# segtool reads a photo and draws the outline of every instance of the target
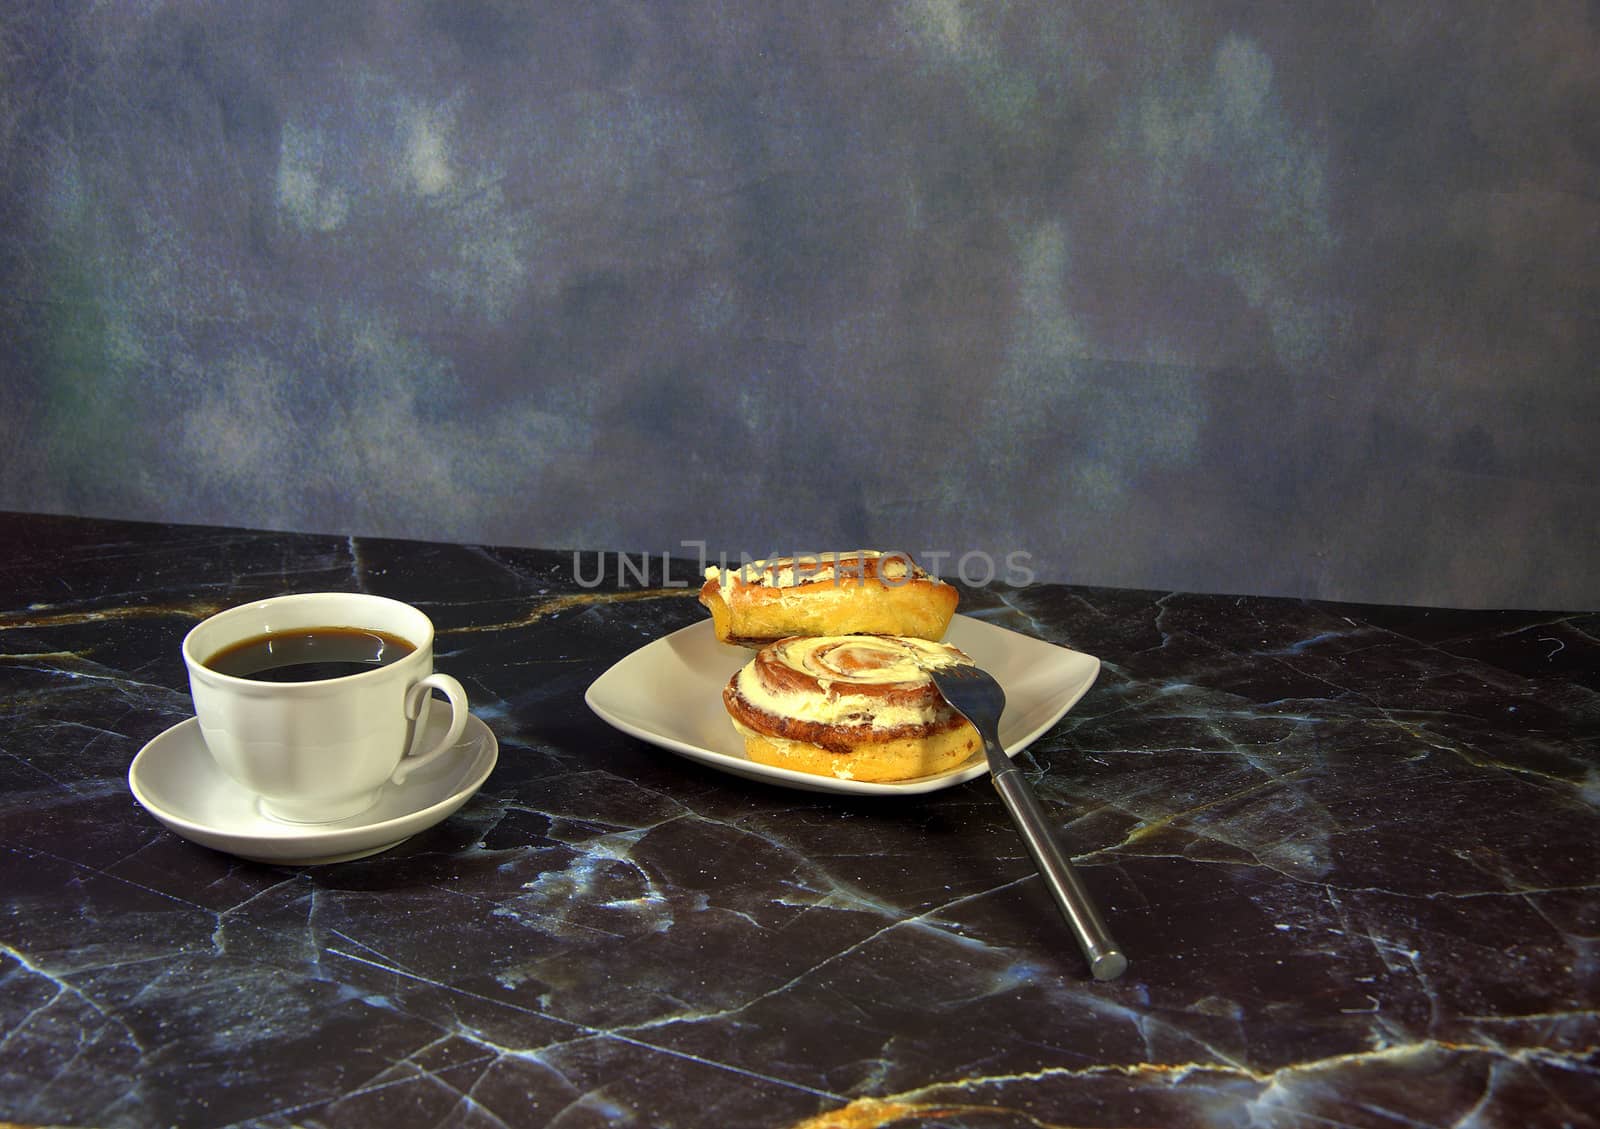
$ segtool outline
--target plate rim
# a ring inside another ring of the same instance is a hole
[[[589,709],[608,725],[639,740],[726,773],[748,779],[802,790],[848,795],[916,795],[951,787],[988,774],[987,761],[980,757],[946,773],[904,781],[888,782],[845,780],[760,763],[725,752],[689,744],[639,725],[607,701],[611,687],[625,677],[627,667],[643,661],[646,653],[656,649],[671,650],[673,640],[692,634],[714,633],[711,619],[701,619],[638,646],[609,665],[585,690],[584,699]],[[1007,756],[1016,756],[1056,725],[1096,683],[1103,664],[1099,657],[965,614],[956,614],[951,622],[962,621],[961,631],[994,632],[1072,656],[1074,662],[1088,665],[1059,703],[1052,703],[1043,721],[1005,745]],[[754,656],[754,649],[726,647]]]

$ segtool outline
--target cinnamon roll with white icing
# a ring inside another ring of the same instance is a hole
[[[790,637],[766,646],[730,680],[723,692],[724,703],[736,729],[744,737],[747,757],[759,763],[843,779],[870,781],[906,780],[950,771],[981,749],[981,738],[971,724],[947,705],[925,671],[930,667],[973,663],[969,657],[950,645],[921,639],[882,635],[857,635],[845,637]]]
[[[856,634],[900,635],[932,640],[943,638],[960,597],[954,587],[930,575],[905,554],[862,550],[755,561],[736,566],[708,568],[699,599],[711,612],[716,637],[725,642],[757,647],[790,636],[838,636]]]

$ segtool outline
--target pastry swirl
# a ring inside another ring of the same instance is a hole
[[[840,637],[792,637],[767,645],[732,678],[723,691],[724,704],[735,727],[745,739],[747,756],[762,763],[841,778],[875,781],[902,780],[944,772],[963,762],[981,747],[977,731],[946,703],[926,673],[929,667],[972,663],[970,658],[952,646],[923,639],[880,635]]]
[[[856,634],[900,635],[932,640],[942,639],[960,597],[954,587],[930,575],[905,554],[860,550],[746,562],[738,567],[709,567],[698,598],[710,610],[718,639],[755,648],[792,635],[837,636]]]

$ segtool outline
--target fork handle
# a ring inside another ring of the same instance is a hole
[[[1091,896],[1049,829],[1049,824],[1032,789],[1018,767],[1001,750],[996,758],[997,745],[987,741],[993,783],[1008,809],[1035,864],[1081,948],[1096,979],[1111,980],[1122,974],[1129,963],[1111,936]]]

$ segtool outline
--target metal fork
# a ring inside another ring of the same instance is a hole
[[[928,668],[928,674],[948,704],[972,723],[982,738],[994,785],[1005,803],[1034,862],[1080,946],[1096,979],[1111,980],[1122,974],[1128,961],[1112,938],[1087,889],[1051,833],[1043,811],[1020,769],[1006,754],[998,739],[998,724],[1006,703],[1004,690],[992,676],[979,667],[962,664]]]

